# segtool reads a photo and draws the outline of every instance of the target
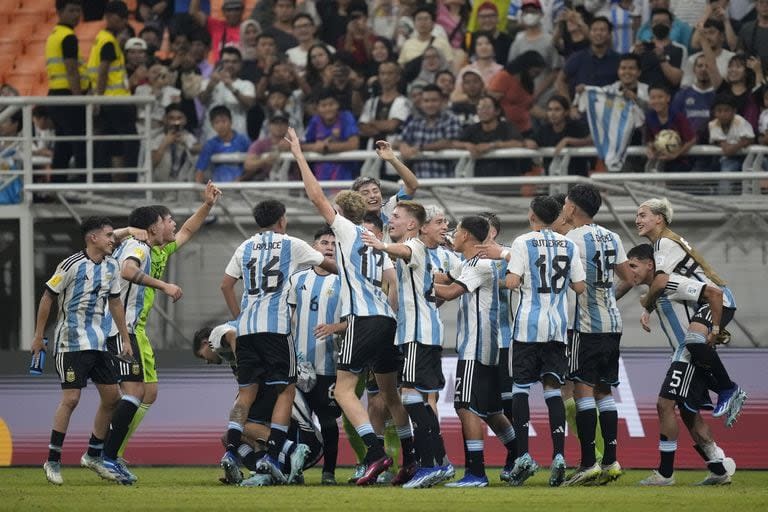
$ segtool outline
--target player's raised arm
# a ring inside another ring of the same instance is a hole
[[[176,236],[175,240],[178,248],[179,248],[189,241],[200,228],[222,194],[221,190],[217,187],[209,180],[207,184],[203,195],[204,199],[202,204],[196,211],[182,226]]]
[[[325,195],[322,188],[312,172],[301,149],[300,141],[294,129],[290,127],[285,138],[289,142],[292,153],[296,161],[301,173],[302,179],[305,185],[305,190],[309,199],[316,207],[318,211],[328,224],[333,224],[336,212],[332,205]]]
[[[115,246],[118,246],[122,241],[130,236],[138,240],[143,242],[147,242],[149,237],[147,230],[132,227],[128,226],[123,228],[115,229],[114,232],[115,242]]]
[[[396,243],[385,243],[380,240],[371,232],[366,232],[361,235],[364,243],[368,246],[387,253],[390,257],[402,259],[406,261],[409,261],[411,257],[411,248],[404,244]]]
[[[380,140],[375,143],[377,155],[383,160],[391,164],[399,176],[402,178],[404,191],[408,196],[413,196],[416,191],[419,187],[419,183],[417,178],[413,172],[401,161],[397,158],[392,150],[390,143],[384,140]]]

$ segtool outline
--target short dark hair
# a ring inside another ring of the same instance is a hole
[[[395,208],[401,208],[405,210],[418,222],[421,227],[426,221],[426,212],[423,205],[417,202],[408,200],[403,200],[398,202],[395,206]]]
[[[188,35],[188,39],[190,43],[193,42],[198,41],[202,43],[209,48],[211,47],[212,41],[211,37],[208,31],[204,28],[199,28],[199,27],[191,31]]]
[[[486,219],[490,226],[496,230],[497,235],[501,234],[501,223],[498,217],[494,212],[486,211],[478,215]]]
[[[642,69],[642,65],[640,56],[634,53],[625,53],[620,56],[619,62],[628,61],[630,60],[635,62],[638,68],[638,69]]]
[[[322,88],[319,92],[317,96],[317,102],[324,101],[322,100],[332,99],[339,103],[339,101],[334,90],[328,87],[326,88]]]
[[[165,107],[165,111],[164,111],[166,115],[172,112],[177,111],[182,113],[186,115],[186,113],[180,103],[171,103]]]
[[[304,12],[300,12],[293,17],[291,24],[295,24],[298,20],[302,19],[306,19],[314,26],[315,26],[315,22],[311,15],[308,14]]]
[[[143,206],[135,209],[129,214],[128,225],[137,228],[146,230],[160,218],[163,216],[152,206]]]
[[[448,69],[444,69],[439,71],[435,74],[435,83],[440,76],[445,75],[450,75],[451,77],[454,81],[455,83],[456,77],[453,72]]]
[[[560,205],[561,209],[561,211],[565,203],[565,200],[567,196],[565,193],[560,193],[556,194],[553,194],[551,197]]]
[[[56,2],[55,7],[57,11],[61,11],[62,10],[68,5],[75,5],[83,7],[82,6],[82,0],[56,0]]]
[[[334,232],[329,225],[327,225],[327,224],[317,230],[314,234],[313,240],[316,241],[322,237],[328,235],[335,236]]]
[[[209,115],[209,119],[212,124],[217,117],[223,117],[221,116],[227,117],[231,122],[232,118],[231,112],[229,108],[223,105],[217,105],[210,110]]]
[[[613,31],[613,25],[609,19],[607,17],[603,16],[598,16],[593,18],[589,24],[590,29],[594,24],[598,22],[602,22],[606,24],[610,33],[611,32]]]
[[[363,217],[362,223],[367,223],[372,225],[376,227],[379,231],[383,231],[384,225],[380,215],[374,212],[366,212]]]
[[[649,244],[641,244],[634,247],[627,252],[627,259],[649,260],[654,261],[654,251],[653,247]]]
[[[530,207],[536,217],[546,225],[550,225],[555,222],[559,215],[561,210],[561,208],[557,201],[552,196],[538,196],[533,199],[530,204]]]
[[[47,106],[43,105],[35,105],[32,110],[32,116],[39,118],[50,118],[50,112]]]
[[[150,32],[154,33],[158,38],[162,39],[162,34],[160,30],[156,27],[152,25],[145,25],[139,32],[139,37],[140,37],[144,34]]]
[[[735,110],[737,110],[738,103],[735,97],[730,93],[725,92],[717,94],[714,99],[711,107],[713,111],[716,107],[720,105],[729,107]]]
[[[112,227],[113,225],[112,221],[108,217],[102,216],[92,216],[84,219],[83,220],[80,226],[81,234],[83,237],[87,236],[90,232],[101,229],[105,226],[109,226]]]
[[[213,329],[209,326],[205,326],[200,329],[194,333],[192,346],[193,352],[196,356],[203,345],[209,337]]]
[[[703,23],[703,28],[714,28],[718,30],[721,34],[725,34],[725,27],[723,22],[717,19],[713,18],[709,18]]]
[[[422,94],[429,92],[435,92],[439,94],[440,96],[444,98],[444,94],[441,88],[434,84],[426,84],[422,89]]]
[[[428,13],[432,19],[433,23],[436,19],[436,14],[435,10],[430,4],[422,3],[415,8],[412,14],[412,19],[414,19],[419,13],[424,12]]]
[[[256,37],[255,42],[257,44],[263,39],[271,39],[275,42],[275,37],[271,34],[266,33],[262,32]]]
[[[351,187],[351,190],[356,191],[360,191],[358,190],[363,186],[373,182],[377,187],[381,188],[381,182],[377,178],[369,176],[361,176],[356,178]]]
[[[236,56],[241,62],[242,60],[242,54],[239,49],[233,46],[226,46],[221,49],[220,55],[223,57],[223,55],[227,54]]]
[[[551,96],[547,102],[547,104],[548,104],[553,101],[554,101],[560,104],[564,110],[568,111],[570,108],[570,103],[569,99],[561,95],[555,95]]]
[[[156,204],[157,205],[152,205],[152,209],[153,207],[163,219],[168,216],[169,216],[173,215],[170,209],[164,205]]]
[[[483,242],[488,236],[490,225],[487,219],[479,215],[470,215],[461,219],[460,223],[460,227],[469,233],[473,238],[479,242]]]
[[[649,87],[649,94],[651,90],[660,90],[664,91],[667,95],[671,95],[671,93],[670,89],[665,83],[661,82],[656,82],[658,83],[651,84]]]
[[[670,21],[674,21],[674,16],[672,12],[669,10],[665,8],[655,8],[651,10],[651,20],[655,15],[660,14],[666,15],[669,17]]]
[[[602,199],[599,190],[593,184],[578,184],[569,190],[567,198],[577,206],[590,218],[594,217],[598,212],[602,204]]]
[[[253,209],[253,217],[257,224],[261,228],[266,228],[274,225],[286,214],[286,206],[281,201],[269,199],[258,203]]]

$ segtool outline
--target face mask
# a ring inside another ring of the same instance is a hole
[[[657,24],[652,27],[652,31],[655,38],[661,40],[666,39],[669,35],[670,31],[670,27],[664,24]]]
[[[526,26],[535,26],[539,24],[541,18],[541,14],[531,13],[527,13],[522,15],[522,23]]]

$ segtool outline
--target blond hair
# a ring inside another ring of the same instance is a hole
[[[335,196],[334,201],[341,211],[342,215],[353,223],[357,225],[361,224],[367,209],[366,202],[360,193],[350,190],[342,190]]]
[[[646,207],[653,213],[657,215],[661,215],[664,219],[667,225],[671,224],[673,217],[673,208],[669,200],[665,197],[663,198],[652,198],[640,204],[639,208]]]
[[[437,205],[431,204],[424,206],[426,216],[425,223],[429,222],[437,216],[440,215],[445,215],[445,212],[443,208]]]

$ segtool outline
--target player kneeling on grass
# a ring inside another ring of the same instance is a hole
[[[293,404],[287,438],[279,456],[282,471],[287,476],[287,484],[303,484],[303,471],[315,465],[323,454],[323,438],[314,425],[307,400],[301,391],[297,390]],[[253,472],[251,478],[241,481],[240,486],[264,486],[273,484],[274,480],[270,474],[256,473],[258,462],[267,452],[267,440],[270,434],[270,425],[273,407],[278,397],[277,387],[273,386],[262,386],[248,412],[240,444],[237,449],[244,466]],[[195,356],[211,364],[229,363],[236,376],[237,370],[235,358],[236,336],[235,326],[230,323],[224,323],[213,328],[205,327],[196,332],[193,338],[193,351]],[[226,475],[220,479],[224,484],[231,483]],[[223,440],[226,447],[226,433]]]
[[[723,485],[731,483],[731,476],[735,471],[735,464],[714,442],[710,429],[699,413],[700,409],[712,410],[708,389],[714,384],[711,374],[692,363],[690,354],[686,349],[686,332],[688,328],[689,308],[696,309],[700,303],[706,303],[711,310],[710,325],[718,325],[723,311],[723,292],[719,287],[684,277],[678,274],[662,274],[664,278],[662,295],[649,308],[657,311],[662,329],[675,349],[670,366],[660,392],[657,404],[660,424],[660,465],[650,476],[639,483],[645,486],[665,486],[674,485],[674,461],[679,430],[674,411],[676,406],[695,443],[694,447],[706,463],[710,473],[699,485]],[[644,244],[631,249],[627,255],[634,286],[655,284],[656,270],[652,245]],[[645,329],[650,332],[648,312],[644,312],[642,322]],[[652,287],[649,294],[655,293]]]

